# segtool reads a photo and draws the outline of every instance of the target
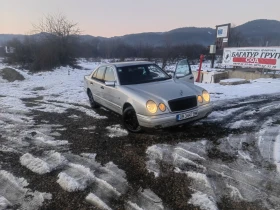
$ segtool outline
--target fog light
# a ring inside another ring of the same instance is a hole
[[[197,100],[199,103],[203,103],[203,99],[201,95],[200,94],[197,98]]]
[[[161,103],[159,105],[159,109],[163,112],[165,112],[166,108],[165,104]]]

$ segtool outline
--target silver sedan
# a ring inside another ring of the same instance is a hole
[[[171,76],[154,63],[150,62],[126,62],[103,64],[98,67],[89,75],[84,77],[84,87],[89,99],[90,103],[93,108],[97,108],[101,105],[121,115],[123,119],[123,123],[127,130],[131,132],[140,132],[143,127],[152,128],[162,128],[180,125],[192,121],[198,120],[206,117],[211,113],[212,109],[209,93],[204,89],[193,84],[194,79],[188,61],[185,59],[177,63],[175,74]]]

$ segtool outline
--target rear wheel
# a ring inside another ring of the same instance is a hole
[[[134,133],[138,133],[142,131],[142,129],[138,122],[138,121],[135,110],[134,109],[132,106],[130,106],[126,108],[123,113],[123,123],[126,129],[130,132]]]
[[[96,103],[93,97],[92,92],[88,89],[87,93],[88,95],[90,104],[92,108],[99,108],[99,104]]]

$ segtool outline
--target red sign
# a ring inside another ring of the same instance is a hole
[[[276,59],[272,59],[258,58],[250,58],[238,57],[234,57],[233,60],[233,62],[248,63],[256,63],[261,64],[276,65],[277,60]]]

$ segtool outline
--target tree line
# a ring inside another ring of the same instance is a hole
[[[126,58],[143,58],[147,60],[160,59],[164,69],[168,61],[172,61],[179,58],[187,57],[190,59],[198,59],[200,54],[207,54],[208,49],[204,46],[195,44],[189,45],[173,45],[167,39],[165,44],[162,46],[153,46],[139,43],[133,46],[125,43],[119,38],[112,39],[86,38],[84,36],[80,36],[81,31],[76,23],[71,22],[64,16],[59,14],[54,16],[49,15],[45,17],[36,24],[33,25],[33,35],[25,36],[24,40],[19,40],[15,39],[8,42],[6,45],[15,48],[15,52],[7,55],[5,61],[11,64],[15,64],[19,65],[23,68],[28,69],[33,72],[45,70],[51,70],[56,67],[69,65],[69,66],[77,68],[77,58],[97,58],[118,59],[122,61]]]
[[[142,58],[150,61],[156,59],[161,61],[163,69],[169,61],[172,62],[179,58],[198,59],[200,54],[207,54],[208,50],[205,46],[196,44],[188,45],[173,45],[159,46],[141,45],[141,44],[133,46],[125,43],[119,39],[107,40],[99,40],[94,38],[90,40],[82,40],[77,36],[73,36],[66,38],[55,36],[48,34],[41,34],[34,37],[28,36],[22,41],[15,39],[7,43],[7,45],[16,48],[15,52],[12,54],[8,54],[6,58],[6,62],[19,65],[23,68],[28,69],[33,72],[45,70],[50,70],[56,67],[69,65],[69,66],[77,68],[77,58],[95,58],[116,59],[123,61],[127,58]]]
[[[35,72],[45,70],[50,70],[60,66],[69,66],[77,68],[77,58],[98,58],[117,59],[122,61],[126,58],[142,58],[148,60],[158,60],[164,69],[168,62],[173,62],[178,59],[187,57],[190,60],[197,60],[201,54],[208,55],[209,49],[205,46],[198,44],[186,44],[174,45],[171,40],[165,37],[164,44],[160,46],[154,46],[143,43],[138,43],[131,45],[124,42],[119,38],[112,38],[110,39],[86,36],[81,36],[81,32],[77,23],[69,21],[65,16],[60,14],[56,15],[48,15],[41,19],[38,23],[33,25],[32,35],[25,36],[23,40],[14,39],[10,41],[5,45],[15,48],[15,52],[7,55],[5,61],[11,64],[15,64],[19,65],[23,68]],[[238,47],[253,46],[252,41],[245,38],[242,33],[233,27],[231,33],[229,47]],[[267,44],[268,37],[262,40],[262,45]]]

